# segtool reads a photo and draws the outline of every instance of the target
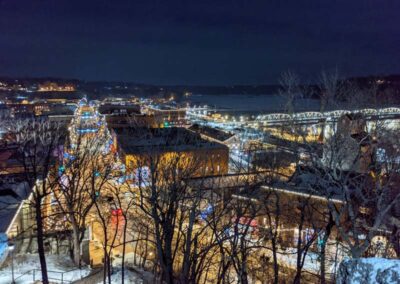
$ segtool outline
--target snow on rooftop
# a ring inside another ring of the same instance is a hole
[[[163,150],[184,151],[203,147],[210,148],[226,148],[226,146],[220,143],[208,141],[204,139],[198,134],[184,128],[172,127],[170,128],[150,128],[114,129],[114,131],[117,135],[118,142],[121,148],[127,153],[134,153],[146,150],[156,150],[160,151]]]

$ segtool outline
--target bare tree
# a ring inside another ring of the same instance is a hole
[[[53,196],[57,201],[61,218],[65,218],[72,230],[73,250],[73,259],[75,264],[79,267],[81,266],[81,253],[80,249],[82,240],[83,240],[87,224],[88,215],[94,204],[94,196],[99,195],[104,182],[98,182],[100,175],[109,175],[109,170],[104,164],[104,151],[105,138],[100,135],[88,137],[83,137],[83,135],[79,135],[75,144],[71,143],[66,144],[66,148],[64,154],[62,169],[58,179],[58,190],[53,191]]]
[[[187,147],[184,143],[189,143],[195,147],[202,147],[200,138],[177,137],[171,141],[166,142],[167,146],[159,145],[152,145],[145,147],[139,155],[132,159],[127,170],[132,177],[132,183],[131,192],[137,197],[135,206],[140,210],[139,217],[143,215],[152,222],[150,238],[150,243],[154,245],[157,263],[160,269],[160,280],[169,283],[179,282],[186,283],[194,283],[204,277],[201,273],[207,269],[207,256],[215,246],[213,236],[207,231],[208,225],[200,216],[212,205],[210,190],[205,190],[202,177],[210,173],[217,172],[217,162],[213,160],[212,155],[207,155],[207,149],[199,152],[182,151],[182,148]],[[151,135],[152,130],[145,129],[143,135]],[[134,129],[136,138],[141,130]],[[186,135],[184,132],[177,135]],[[192,180],[196,177],[196,181]]]
[[[154,235],[158,259],[162,272],[162,279],[168,283],[173,283],[174,279],[174,260],[176,256],[180,241],[181,236],[179,228],[183,226],[184,221],[182,209],[186,201],[187,194],[190,190],[187,184],[183,181],[192,176],[197,169],[185,161],[186,165],[183,167],[182,163],[184,159],[181,155],[177,154],[167,163],[161,156],[157,155],[149,157],[145,164],[150,168],[149,187],[143,183],[139,173],[139,182],[138,186],[141,203],[140,206],[143,212],[151,217],[154,223]],[[146,165],[138,163],[137,168],[142,168]],[[162,169],[159,164],[163,164]]]
[[[295,108],[295,100],[297,96],[298,98],[300,91],[300,82],[298,77],[294,72],[290,71],[287,71],[282,74],[280,79],[279,81],[280,85],[279,94],[284,100],[285,105],[284,106],[284,111],[290,115],[294,114]]]
[[[115,229],[118,233],[116,235],[116,241],[114,245],[115,249],[122,246],[121,275],[122,283],[124,283],[125,269],[125,264],[126,248],[129,243],[136,242],[136,246],[142,240],[148,241],[147,235],[144,239],[139,235],[134,236],[131,231],[130,235],[134,238],[128,239],[128,229],[132,226],[136,225],[139,230],[136,230],[140,233],[143,231],[141,229],[144,225],[148,229],[149,224],[142,223],[140,226],[137,222],[139,221],[143,221],[138,215],[136,206],[137,202],[135,193],[131,190],[131,185],[124,177],[114,177],[107,185],[107,197],[111,200],[114,212],[115,218],[117,222]],[[122,179],[120,182],[117,178]]]
[[[36,119],[29,120],[17,121],[15,124],[15,139],[18,145],[19,159],[24,169],[24,178],[32,192],[30,203],[33,208],[35,213],[36,235],[43,283],[49,283],[45,256],[44,237],[45,236],[43,219],[47,217],[44,214],[46,205],[45,200],[55,186],[54,178],[57,174],[56,164],[58,163],[62,150],[63,143],[62,138],[66,132],[58,124]]]
[[[100,233],[97,240],[101,242],[103,251],[103,257],[104,273],[103,281],[105,284],[107,280],[111,284],[112,264],[112,255],[115,244],[117,240],[120,229],[123,225],[122,212],[111,193],[110,194],[111,187],[110,183],[113,183],[112,170],[111,166],[107,164],[99,166],[94,160],[91,169],[95,169],[95,173],[91,177],[91,184],[92,192],[96,192],[92,197],[94,208],[93,216],[97,219],[100,226]],[[97,228],[93,222],[92,232],[94,235]]]
[[[340,81],[339,74],[337,68],[332,72],[322,71],[320,78],[320,111],[323,112],[329,109],[335,109],[338,105],[338,97],[340,97],[341,82]]]

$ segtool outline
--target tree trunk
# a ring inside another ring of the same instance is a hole
[[[221,252],[221,256],[222,260],[220,264],[220,270],[218,274],[219,274],[218,281],[217,283],[219,284],[221,283],[225,283],[225,279],[226,277],[227,271],[230,265],[230,261],[225,261],[226,256],[222,253]]]
[[[103,280],[104,284],[106,283],[106,279],[108,278],[108,280],[109,284],[111,284],[111,280],[110,267],[109,263],[110,261],[107,248],[108,240],[107,232],[107,228],[105,224],[103,223],[102,222],[104,237],[103,253],[104,255],[104,271]]]
[[[273,260],[274,278],[274,284],[278,284],[279,282],[279,269],[277,255],[277,250],[276,237],[275,235],[272,239],[272,248]]]
[[[134,264],[136,267],[137,263],[137,252],[138,254],[137,250],[139,241],[138,239],[135,243],[134,254]],[[141,236],[139,235],[138,235],[139,237]]]
[[[181,279],[183,283],[188,283],[190,278],[190,269],[192,265],[194,265],[191,261],[191,257],[192,248],[194,252],[195,251],[196,247],[193,247],[192,238],[193,225],[195,220],[195,212],[197,212],[193,209],[190,213],[189,220],[189,224],[187,229],[186,240],[184,251],[183,262],[182,274]]]
[[[74,263],[79,267],[77,268],[81,268],[81,257],[80,244],[79,239],[74,236],[73,244],[74,248],[73,252],[74,256]]]
[[[103,251],[104,255],[103,260],[103,284],[106,284],[107,274],[107,266],[106,261],[107,263],[106,251],[104,248]]]
[[[47,268],[45,256],[44,242],[43,225],[43,221],[41,209],[41,199],[37,199],[35,203],[35,207],[37,230],[37,237],[38,251],[40,262],[41,268],[42,280],[43,284],[49,284],[47,272]]]
[[[122,278],[121,283],[124,284],[125,266],[125,260],[126,246],[126,242],[127,224],[127,219],[125,215],[125,214],[123,215],[124,219],[123,237],[122,260],[121,266],[122,264],[121,270],[121,274]]]
[[[106,284],[107,274],[106,261],[106,257],[104,257],[103,268],[103,284]]]
[[[305,216],[304,210],[304,206],[303,205],[301,212],[299,225],[298,229],[297,244],[297,253],[296,268],[296,272],[293,284],[297,284],[301,282],[302,264],[302,255],[304,252],[301,246],[302,246],[302,235],[304,222]]]
[[[72,221],[73,245],[73,258],[75,265],[81,268],[81,253],[80,249],[79,232],[78,226],[77,226],[75,221]]]
[[[296,274],[293,281],[294,284],[300,284],[301,282],[301,270],[297,270],[299,271],[296,271]]]
[[[141,258],[142,258],[141,262],[141,266],[142,268],[146,268],[146,264],[148,252],[148,241],[149,233],[149,229],[150,228],[146,227],[145,244],[144,254],[142,250],[141,254]]]
[[[110,255],[107,255],[107,263],[108,279],[108,283],[111,284],[111,274],[112,262],[112,258],[111,260]]]
[[[325,284],[326,283],[326,279],[325,262],[325,258],[326,245],[323,243],[321,246],[321,263],[320,261],[321,269],[321,273],[320,278],[321,276],[321,284]]]
[[[157,254],[160,265],[162,272],[162,277],[161,282],[164,282],[168,284],[172,284],[173,282],[173,276],[172,265],[173,265],[171,257],[172,253],[171,252],[171,244],[172,238],[168,235],[170,231],[167,227],[164,231],[164,234],[163,239],[165,244],[163,248],[162,242],[163,244],[162,238],[161,240],[160,226],[156,223],[156,227],[155,231],[156,237],[156,242]]]
[[[325,233],[323,239],[323,241],[321,245],[321,284],[325,284],[326,282],[326,273],[325,269],[326,257],[326,245],[328,240],[331,233],[331,231],[335,223],[331,214],[330,213],[329,221],[326,227]]]
[[[244,255],[242,255],[242,257],[240,265],[240,278],[239,276],[240,282],[242,284],[247,284],[248,282],[247,262],[247,257]]]

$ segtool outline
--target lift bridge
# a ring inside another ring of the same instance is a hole
[[[311,111],[307,112],[302,112],[290,114],[284,113],[273,113],[269,114],[259,115],[252,121],[247,121],[246,124],[250,126],[275,125],[280,125],[289,122],[293,122],[299,124],[312,124],[317,123],[323,121],[334,123],[342,116],[346,114],[362,114],[366,120],[381,120],[400,119],[400,108],[394,107],[390,107],[388,108],[375,109],[345,110],[336,110],[324,112],[315,112]]]
[[[194,121],[198,120],[200,122],[202,120],[219,124],[229,127],[249,127],[256,128],[264,126],[277,126],[289,123],[301,124],[305,125],[316,124],[320,122],[327,122],[333,124],[335,124],[340,117],[346,114],[362,114],[365,120],[389,120],[400,119],[400,108],[392,107],[377,109],[367,108],[369,109],[347,110],[335,110],[324,112],[311,111],[305,112],[300,112],[291,114],[283,113],[276,113],[262,114],[251,120],[234,120],[230,119],[227,121],[216,121],[207,115],[208,107],[202,107],[204,108],[187,109],[188,118]]]

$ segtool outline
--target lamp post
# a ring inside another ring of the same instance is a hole
[[[15,247],[13,243],[9,243],[8,248],[8,249],[11,253],[11,259],[12,259],[11,264],[12,278],[12,282],[10,283],[15,284],[14,273],[14,254],[13,252]]]

